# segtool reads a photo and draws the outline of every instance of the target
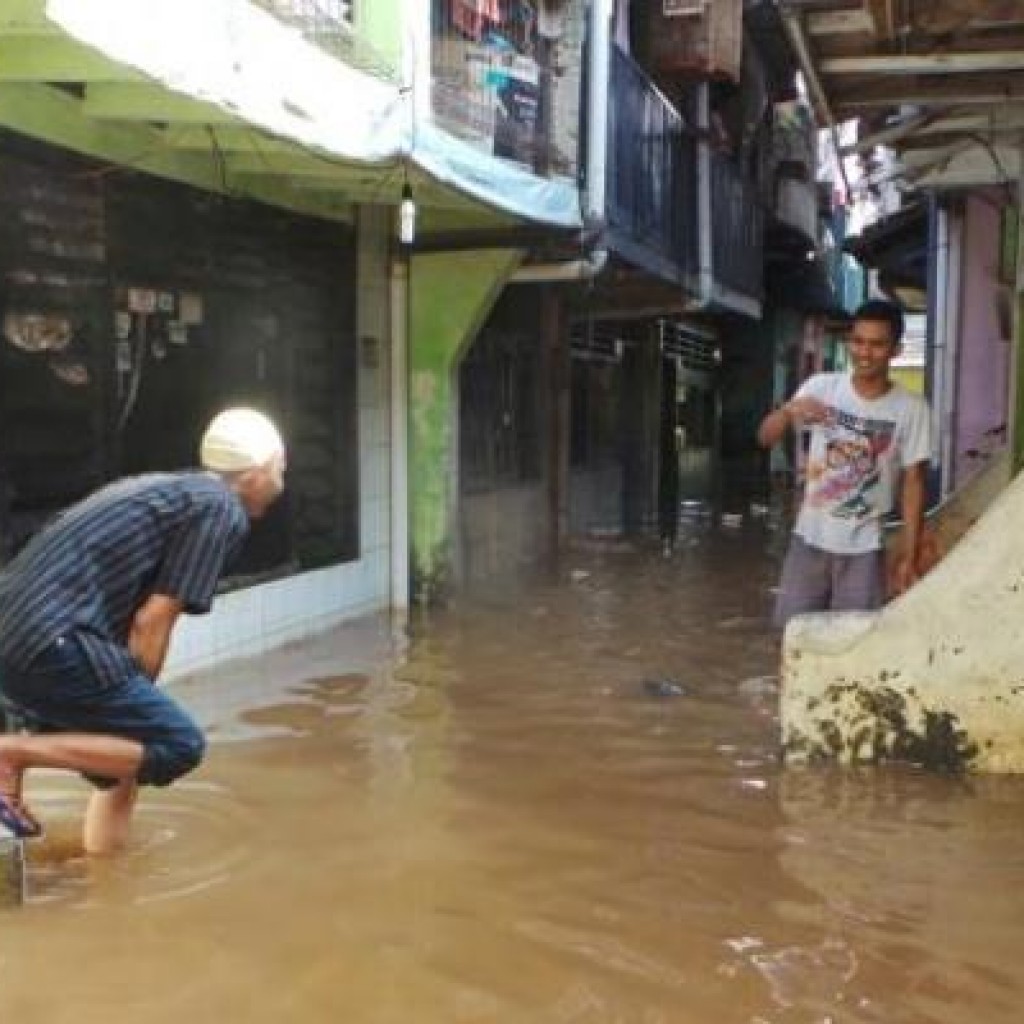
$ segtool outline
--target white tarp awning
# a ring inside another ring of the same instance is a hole
[[[179,93],[215,105],[264,130],[355,162],[378,163],[394,161],[405,148],[407,112],[399,87],[351,67],[327,54],[266,12],[241,0],[47,0],[46,16],[72,36]]]
[[[574,181],[544,178],[475,149],[447,134],[429,119],[413,128],[414,107],[409,91],[350,66],[307,41],[298,31],[244,0],[46,0],[46,16],[73,38],[138,71],[176,94],[211,104],[266,132],[354,164],[382,165],[409,158],[439,182],[498,210],[541,223],[574,228],[581,223],[579,195]]]

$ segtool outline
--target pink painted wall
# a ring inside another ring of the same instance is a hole
[[[997,191],[970,198],[966,202],[959,358],[953,477],[954,487],[958,487],[986,463],[985,456],[1005,444],[1010,347],[1008,338],[1002,336],[997,311],[997,296],[999,289],[1000,209],[1004,199]]]

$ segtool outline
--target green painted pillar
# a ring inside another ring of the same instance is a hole
[[[416,254],[411,257],[409,304],[409,485],[412,601],[425,606],[443,599],[450,587],[454,549],[453,535],[457,496],[458,363],[523,255],[517,250],[476,250],[472,251]]]

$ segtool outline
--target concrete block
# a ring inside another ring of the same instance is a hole
[[[796,617],[788,626],[783,641],[781,708],[783,750],[789,762],[825,758],[848,762],[906,760],[949,771],[1024,772],[1024,528],[1024,479],[1018,477],[1005,488],[934,569],[907,593],[876,613],[832,613]]]

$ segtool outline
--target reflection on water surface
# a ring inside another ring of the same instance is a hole
[[[673,559],[624,551],[575,557],[559,581],[510,594],[486,594],[416,626],[405,649],[397,650],[385,622],[368,619],[266,659],[183,684],[178,692],[211,728],[212,756],[197,775],[168,791],[146,791],[132,849],[116,861],[89,861],[78,854],[77,826],[84,790],[76,779],[40,773],[31,780],[31,797],[50,824],[49,838],[32,850],[29,905],[0,915],[0,1019],[45,1024],[331,1021],[455,1024],[463,1022],[758,1024],[1017,1022],[1024,989],[1017,963],[1024,930],[1024,783],[1013,779],[954,780],[913,771],[781,771],[776,758],[775,637],[766,626],[776,568],[756,536],[699,534]],[[672,681],[683,692],[646,685]]]

